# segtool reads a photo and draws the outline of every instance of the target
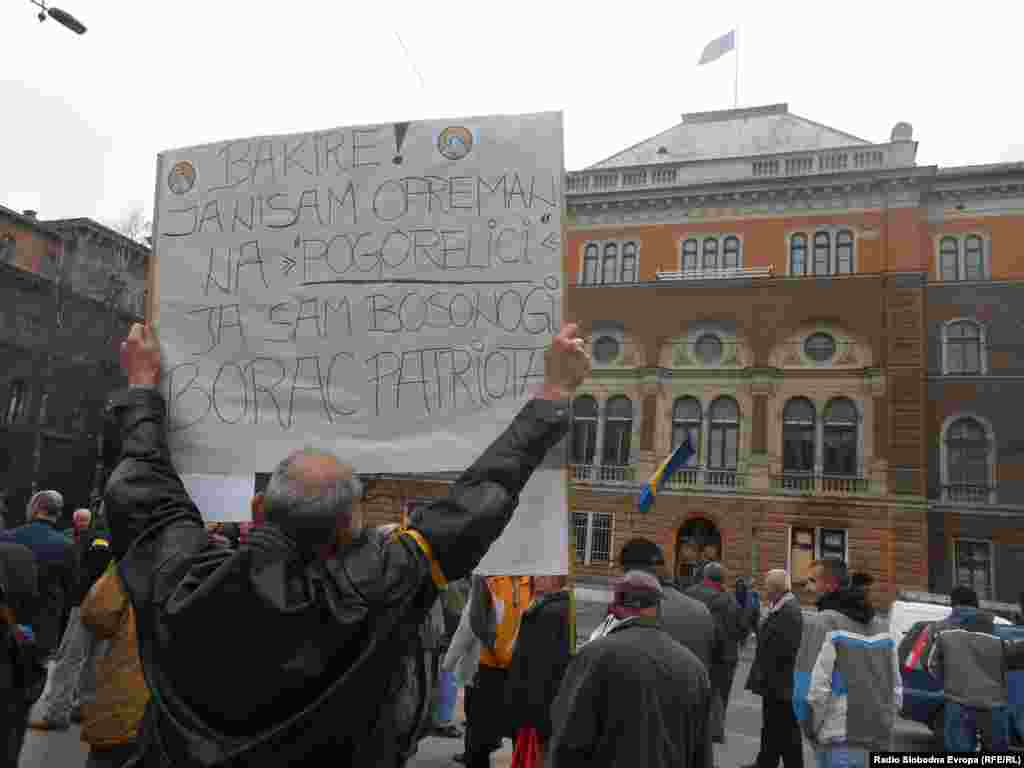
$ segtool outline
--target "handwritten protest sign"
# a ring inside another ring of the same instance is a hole
[[[154,315],[165,356],[164,391],[168,405],[170,444],[179,472],[195,474],[245,475],[268,470],[291,451],[304,445],[328,448],[364,473],[457,470],[469,465],[504,428],[543,378],[543,352],[561,322],[562,122],[560,112],[534,115],[400,123],[231,141],[165,152],[158,159],[155,231]],[[557,501],[559,526],[565,526],[564,488]]]

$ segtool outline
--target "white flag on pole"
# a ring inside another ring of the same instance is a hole
[[[715,61],[723,56],[727,53],[735,49],[735,29],[714,40],[707,44],[698,62],[698,66]]]

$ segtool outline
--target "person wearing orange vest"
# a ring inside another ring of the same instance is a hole
[[[513,723],[506,715],[504,698],[507,676],[522,616],[531,603],[531,581],[529,576],[474,576],[471,597],[470,620],[473,631],[481,642],[479,667],[472,686],[467,687],[465,703],[467,723],[463,761],[468,768],[490,768],[490,754],[499,749],[504,738],[514,738]]]

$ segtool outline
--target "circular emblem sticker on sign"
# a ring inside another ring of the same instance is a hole
[[[472,149],[473,143],[472,133],[466,127],[448,127],[441,132],[438,139],[438,149],[441,155],[450,160],[460,160],[468,155]]]
[[[196,175],[195,169],[191,163],[187,161],[180,161],[174,165],[168,177],[168,186],[172,193],[179,195],[183,195],[189,192],[193,187],[195,183]]]

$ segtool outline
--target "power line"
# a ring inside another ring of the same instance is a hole
[[[399,43],[403,49],[410,64],[420,81],[421,87],[425,90],[426,88],[425,81],[421,73],[399,33],[396,30],[395,34]]]

